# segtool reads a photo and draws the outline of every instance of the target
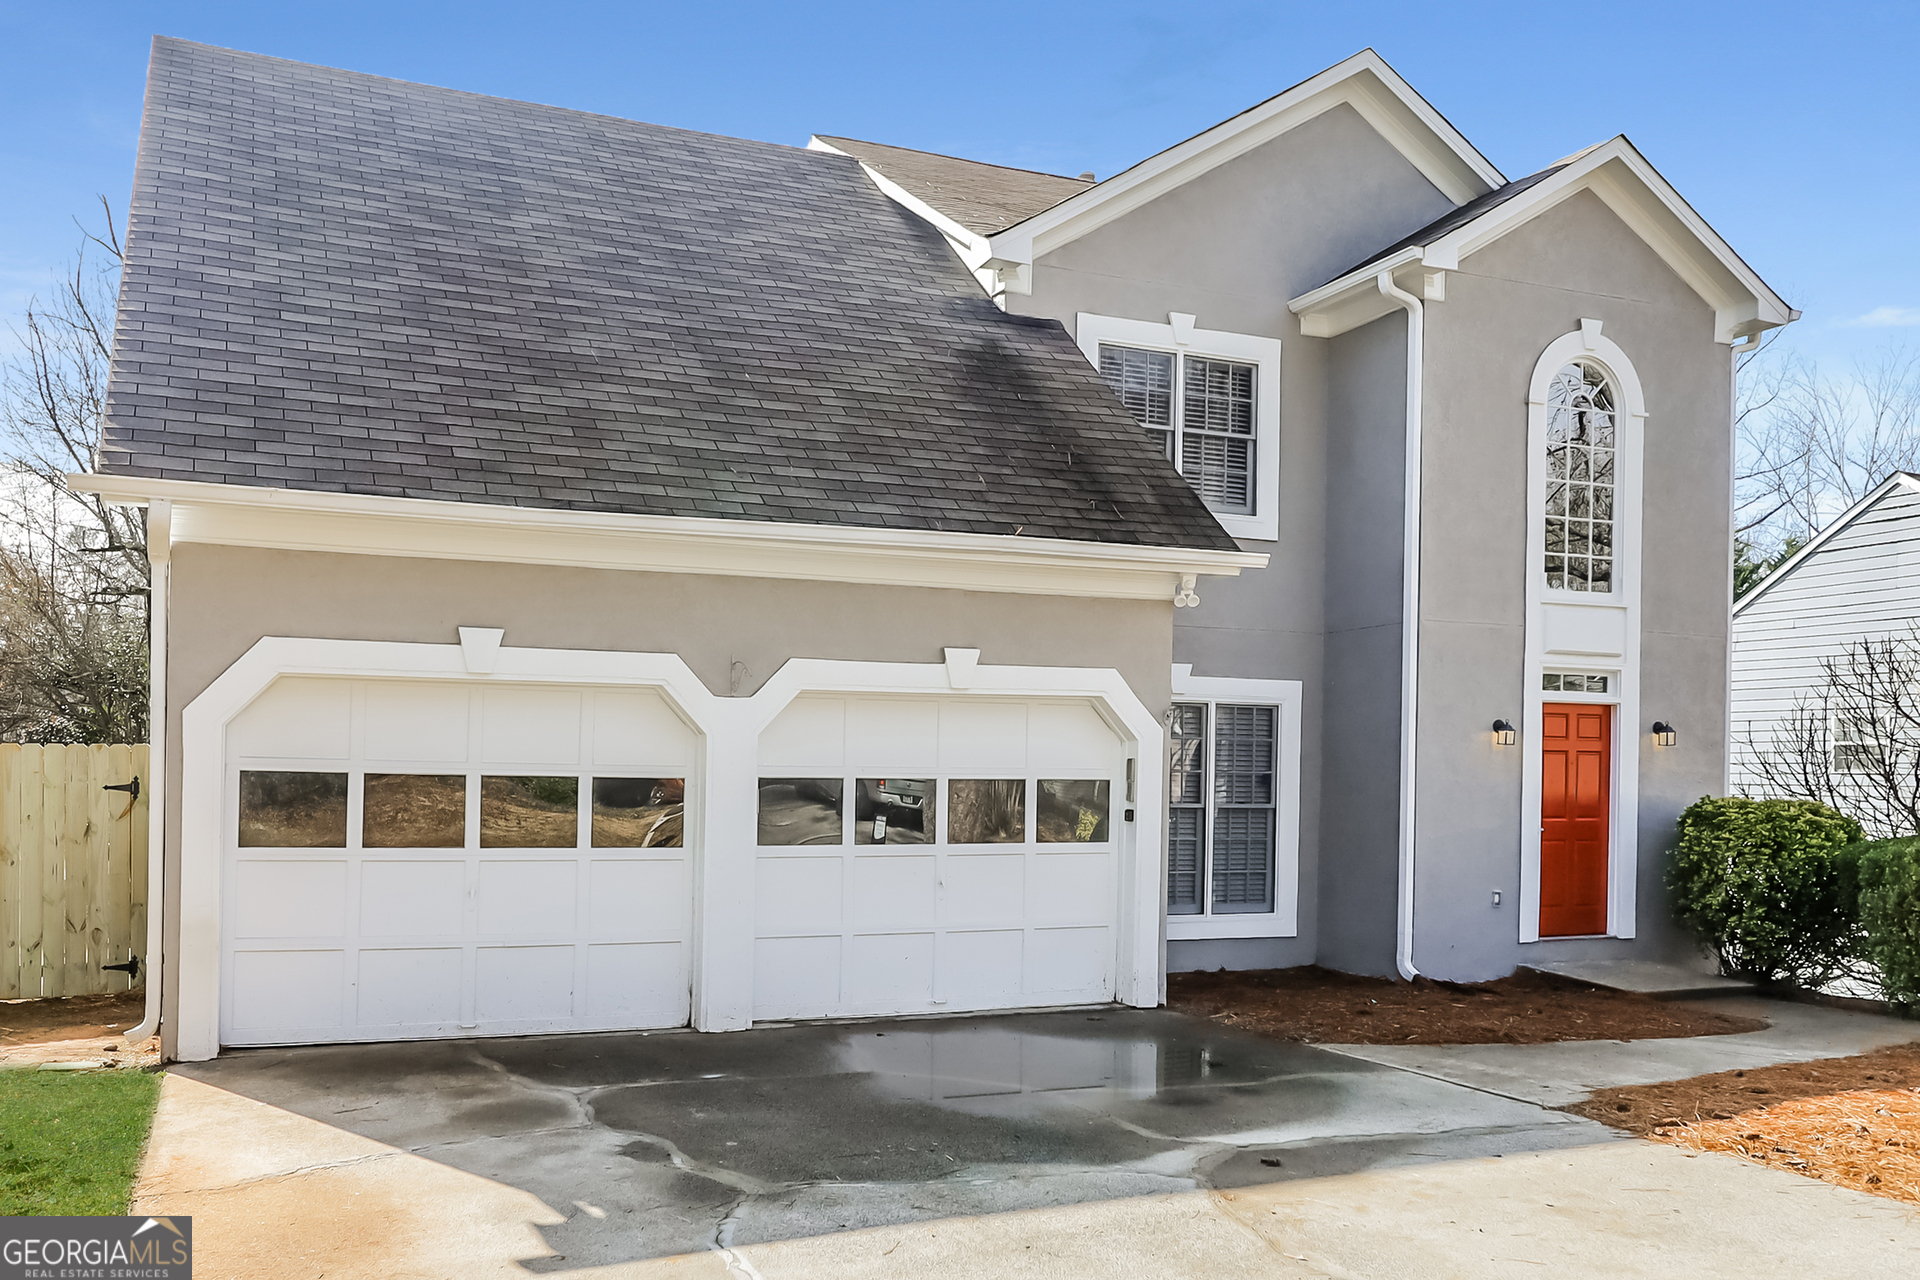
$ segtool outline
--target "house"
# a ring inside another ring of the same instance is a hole
[[[1783,789],[1757,766],[1757,757],[1766,755],[1826,774],[1835,799],[1850,798],[1857,782],[1849,776],[1879,744],[1873,727],[1854,723],[1851,712],[1869,709],[1859,696],[1825,696],[1826,663],[1844,661],[1860,643],[1912,636],[1920,617],[1920,476],[1896,471],[1735,602],[1732,625],[1730,707],[1734,788],[1753,795],[1770,795]],[[1866,807],[1842,806],[1867,818]]]
[[[1677,948],[1656,885],[1679,807],[1724,785],[1732,350],[1795,316],[1622,137],[1512,182],[1370,50],[1104,181],[1036,174],[823,134],[793,149],[458,93],[162,39],[153,48],[100,473],[79,483],[147,511],[155,575],[156,802],[165,810],[156,997],[167,1053],[191,1060],[237,1045],[650,1027],[1162,1000],[1168,970],[1322,963],[1364,973],[1486,979],[1528,961],[1657,956]],[[1653,746],[1653,719],[1679,726],[1677,746]]]

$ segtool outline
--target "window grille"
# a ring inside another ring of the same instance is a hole
[[[1869,726],[1863,726],[1860,721],[1850,716],[1836,714],[1830,717],[1831,766],[1834,772],[1860,772],[1875,768],[1878,762],[1877,746]]]
[[[1164,455],[1174,461],[1173,406],[1174,356],[1170,353],[1104,344],[1100,347],[1100,372],[1139,424],[1161,442]]]
[[[1570,363],[1554,376],[1547,396],[1547,476],[1545,500],[1545,571],[1548,588],[1595,593],[1612,593],[1614,580],[1616,463],[1617,449],[1615,400],[1602,372],[1583,363]]]
[[[1206,706],[1185,704],[1175,706],[1170,734],[1171,756],[1168,909],[1170,914],[1199,914],[1204,908],[1202,892],[1206,829]]]
[[[1175,706],[1170,729],[1169,914],[1261,913],[1274,911],[1277,820],[1278,708],[1270,705],[1182,704]]]
[[[1543,674],[1543,690],[1549,692],[1562,692],[1607,694],[1610,688],[1610,677],[1606,675],[1563,672],[1548,672]]]
[[[1223,513],[1251,515],[1257,510],[1254,477],[1258,369],[1256,365],[1189,355],[1177,357],[1172,353],[1102,343],[1099,349],[1100,372],[1142,427],[1160,442],[1164,453],[1212,509]],[[1177,375],[1181,394],[1173,395]]]

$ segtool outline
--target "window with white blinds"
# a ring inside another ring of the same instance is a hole
[[[1175,705],[1171,722],[1168,911],[1174,915],[1271,913],[1274,909],[1279,747],[1279,710],[1276,706],[1220,703],[1184,703]]]
[[[1099,367],[1102,375],[1143,428],[1161,443],[1163,452],[1214,511],[1249,516],[1256,511],[1256,403],[1258,392],[1258,365],[1236,361],[1146,349],[1104,342],[1099,345]]]

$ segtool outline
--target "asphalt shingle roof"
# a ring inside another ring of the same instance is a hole
[[[1532,174],[1509,182],[1462,205],[1330,279],[1336,280],[1391,257],[1405,249],[1416,246],[1424,247],[1519,195],[1563,169],[1568,162],[1564,161]]]
[[[1058,323],[1003,314],[990,303],[935,230],[876,191],[854,159],[433,88],[163,39],[155,41],[130,222],[101,467],[113,474],[535,507],[1003,534],[1227,550],[1235,546],[1102,383]]]
[[[867,164],[907,191],[968,229],[982,235],[995,234],[1096,185],[1092,180],[1013,168],[905,148],[819,134],[819,139]]]

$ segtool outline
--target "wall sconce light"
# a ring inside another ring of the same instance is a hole
[[[1497,719],[1492,726],[1494,744],[1498,746],[1510,746],[1515,745],[1517,738],[1516,731],[1511,723],[1504,719]]]
[[[1652,727],[1652,732],[1656,745],[1662,747],[1671,747],[1677,744],[1677,733],[1673,726],[1663,721],[1656,721]]]

